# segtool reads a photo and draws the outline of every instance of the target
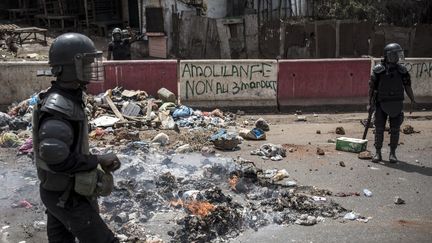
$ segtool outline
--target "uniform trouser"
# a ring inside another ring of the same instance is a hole
[[[66,203],[65,208],[58,207],[57,204],[62,193],[63,192],[54,192],[45,190],[41,186],[40,191],[40,195],[43,202],[47,209],[47,227],[48,241],[51,243],[75,243],[75,236],[79,241],[81,243],[105,243],[118,242],[111,230],[109,229],[100,216],[98,210],[97,201],[95,200],[91,202],[86,198],[73,192],[71,194]]]
[[[376,149],[381,149],[383,144],[384,134],[385,127],[388,116],[389,117],[390,126],[390,147],[395,150],[398,145],[400,131],[400,127],[403,121],[404,117],[403,112],[401,112],[398,116],[394,117],[390,117],[388,115],[388,114],[384,112],[379,104],[377,104],[375,114],[375,144],[374,144]]]

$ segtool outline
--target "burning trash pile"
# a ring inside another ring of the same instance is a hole
[[[142,240],[149,231],[156,233],[166,242],[207,242],[237,237],[241,232],[249,228],[257,230],[263,226],[271,224],[288,224],[313,225],[327,218],[336,218],[343,217],[346,210],[327,198],[331,192],[310,187],[296,185],[286,181],[290,174],[285,170],[260,170],[253,162],[219,157],[206,157],[196,153],[184,154],[162,155],[148,145],[133,149],[129,147],[121,152],[122,167],[116,175],[117,182],[113,194],[101,201],[101,211],[113,229],[125,239],[131,241]],[[156,229],[151,229],[154,224],[159,225]]]

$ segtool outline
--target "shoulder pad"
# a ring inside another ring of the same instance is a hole
[[[398,67],[398,71],[402,74],[404,74],[408,73],[408,71],[406,67],[404,65],[398,64],[397,69]]]
[[[378,74],[383,72],[384,70],[385,72],[385,66],[381,64],[378,64],[373,67],[373,72]]]
[[[85,119],[85,115],[84,110],[80,105],[65,97],[57,93],[50,93],[45,99],[41,107],[41,111],[64,117],[65,119],[72,120],[80,121]]]

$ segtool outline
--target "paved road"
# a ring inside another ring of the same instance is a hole
[[[362,134],[362,127],[358,121],[365,117],[366,113],[334,114],[320,114],[316,117],[307,113],[308,122],[296,122],[294,115],[265,115],[264,118],[271,122],[271,130],[267,135],[267,142],[278,144],[290,144],[297,149],[281,161],[274,162],[250,155],[250,151],[259,147],[264,141],[245,141],[241,146],[241,150],[232,152],[222,152],[222,156],[241,157],[255,161],[257,165],[265,169],[274,168],[284,168],[289,172],[291,179],[297,180],[299,184],[315,186],[335,192],[360,192],[366,187],[374,194],[369,198],[363,196],[357,197],[331,198],[343,206],[371,219],[368,223],[354,222],[345,222],[329,219],[314,226],[269,226],[256,231],[247,231],[231,242],[393,242],[432,242],[432,158],[432,112],[421,112],[407,115],[405,123],[413,126],[419,133],[408,135],[401,134],[401,145],[398,150],[399,164],[391,165],[387,162],[376,164],[369,161],[359,160],[357,154],[335,151],[335,144],[327,143],[328,139],[336,139],[335,128],[342,125],[345,129],[348,137],[360,138]],[[10,224],[10,228],[3,230],[10,232],[7,238],[0,231],[0,242],[42,242],[46,240],[44,231],[28,231],[25,226],[41,219],[43,207],[39,204],[32,209],[10,209],[11,198],[7,196],[14,193],[13,200],[20,199],[21,194],[31,195],[33,201],[38,202],[37,192],[14,192],[13,187],[7,186],[7,190],[2,189],[0,200],[0,228]],[[22,180],[31,180],[35,178],[26,178],[25,172],[30,165],[28,160],[17,160],[13,150],[0,149],[0,171],[9,170],[8,174],[1,172],[0,182],[19,187]],[[395,205],[393,201],[395,196],[399,196],[406,201],[406,205]],[[323,149],[327,153],[323,156],[315,155],[317,146]],[[241,118],[254,120],[261,116],[246,115]],[[389,148],[385,146],[383,152],[384,158],[388,158]],[[18,179],[10,179],[13,174],[18,172]],[[339,165],[340,160],[346,164],[345,168]],[[373,140],[372,131],[367,137]],[[388,134],[384,143],[388,143]],[[369,142],[369,149],[374,149]],[[316,134],[319,129],[322,134]]]

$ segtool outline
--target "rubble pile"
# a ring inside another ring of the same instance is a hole
[[[143,239],[147,226],[157,214],[176,215],[165,223],[170,225],[173,229],[164,233],[169,235],[171,242],[209,242],[215,240],[226,240],[237,236],[247,228],[258,229],[263,226],[271,224],[289,224],[298,223],[304,218],[309,219],[308,224],[300,223],[305,226],[320,222],[323,217],[339,218],[344,216],[346,210],[326,197],[332,194],[329,191],[287,183],[288,174],[287,170],[264,170],[257,168],[253,162],[219,157],[206,157],[199,154],[184,154],[162,155],[147,146],[137,148],[129,146],[128,155],[121,155],[122,166],[116,174],[117,183],[113,195],[102,199],[102,211],[105,218],[109,219],[114,230],[124,235],[129,239]]]

